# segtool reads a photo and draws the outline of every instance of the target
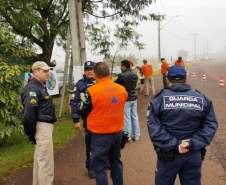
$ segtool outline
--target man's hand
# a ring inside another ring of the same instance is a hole
[[[191,140],[187,139],[186,140],[182,140],[181,144],[178,146],[178,150],[180,154],[184,154],[189,152],[191,150],[188,149],[189,145],[189,141]]]
[[[79,130],[80,132],[82,129],[80,122],[77,122],[75,123],[74,124],[75,129]]]

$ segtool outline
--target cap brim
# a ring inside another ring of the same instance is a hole
[[[48,66],[44,67],[39,69],[46,70],[50,70],[50,67]]]

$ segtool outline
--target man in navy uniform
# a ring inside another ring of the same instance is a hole
[[[155,148],[158,157],[155,181],[155,185],[173,185],[177,174],[179,174],[181,185],[201,185],[201,167],[205,152],[205,148],[210,144],[214,136],[218,126],[212,102],[206,97],[198,91],[192,90],[190,86],[186,82],[186,72],[184,67],[178,66],[171,66],[168,71],[167,77],[171,85],[166,89],[164,89],[153,98],[148,109],[148,124],[149,134]]]
[[[91,140],[91,134],[87,129],[87,113],[83,111],[81,111],[81,105],[82,101],[81,98],[81,94],[86,92],[87,88],[91,86],[95,83],[94,76],[94,67],[95,63],[92,61],[86,61],[84,65],[84,73],[83,78],[79,80],[75,86],[76,90],[75,91],[74,99],[71,102],[72,118],[76,129],[82,130],[81,129],[80,118],[84,119],[83,120],[83,125],[85,129],[85,134],[86,154],[86,167],[88,171],[88,174],[90,178],[95,178],[95,174],[93,170],[91,168],[90,161],[91,152],[90,148]]]
[[[53,185],[54,181],[54,161],[53,144],[52,135],[54,127],[54,123],[56,122],[56,118],[54,106],[51,98],[48,93],[45,85],[49,78],[50,74],[50,68],[45,62],[41,61],[36,61],[32,66],[32,70],[33,76],[27,85],[23,88],[21,96],[24,109],[23,110],[23,123],[25,132],[29,139],[35,146],[34,158],[33,173],[33,185]]]

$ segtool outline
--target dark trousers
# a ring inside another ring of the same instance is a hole
[[[122,163],[120,159],[121,155],[120,150],[121,146],[122,134],[120,131],[120,133],[112,134],[92,134],[91,151],[92,149],[92,163],[96,176],[96,185],[108,185],[107,169],[108,170],[109,168],[109,164],[110,166],[111,174],[112,182],[113,180],[113,185],[123,185],[123,170]]]
[[[168,87],[168,85],[167,76],[165,75],[163,75],[163,87],[164,89]]]
[[[90,132],[86,130],[85,134],[85,138],[86,152],[86,168],[89,169],[90,169],[91,165],[92,167],[91,162],[91,140],[92,136],[91,132]]]
[[[157,162],[157,166],[155,180],[155,185],[174,185],[175,180],[178,173],[180,179],[181,185],[201,185],[201,163],[202,165],[201,152],[199,151],[194,151],[183,155],[179,155],[172,161],[163,161],[158,160]]]

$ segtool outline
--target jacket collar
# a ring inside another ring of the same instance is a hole
[[[31,81],[35,84],[36,84],[42,87],[45,87],[45,82],[44,84],[42,83],[34,77],[33,77]]]
[[[97,79],[96,82],[99,83],[105,82],[108,81],[113,81],[109,78],[111,77],[103,77],[105,78]]]
[[[84,73],[83,77],[85,81],[92,82],[96,80],[90,78],[89,77],[88,79]]]
[[[183,83],[174,83],[171,87],[167,88],[173,91],[180,92],[187,91],[191,90],[191,86],[187,84]]]

